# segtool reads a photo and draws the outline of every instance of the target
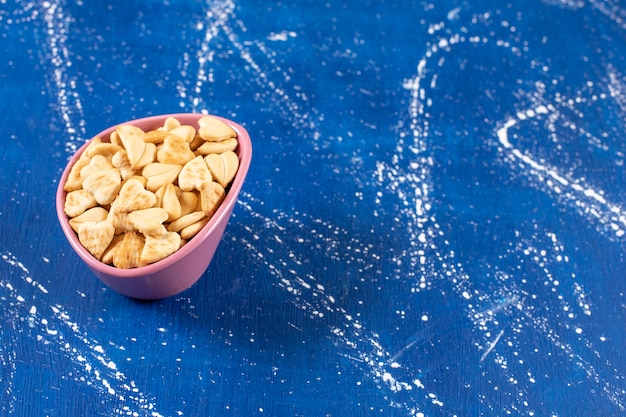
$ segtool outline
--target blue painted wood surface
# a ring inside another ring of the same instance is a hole
[[[540,416],[617,415],[626,413],[625,309],[626,153],[626,9],[618,0],[442,1],[138,1],[110,2],[6,0],[0,7],[0,229],[0,414],[22,416],[374,416]],[[149,115],[182,111],[206,112],[232,118],[248,128],[254,144],[253,166],[216,257],[201,281],[177,297],[149,303],[130,300],[104,287],[79,260],[65,240],[55,218],[54,193],[65,162],[85,140],[109,125]]]

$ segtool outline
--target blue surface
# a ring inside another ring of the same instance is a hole
[[[617,0],[473,1],[338,1],[316,2],[142,1],[106,2],[6,0],[0,8],[0,170],[0,327],[0,414],[23,416],[129,415],[144,416],[538,416],[617,415],[626,413],[626,280],[626,174],[626,10]],[[107,289],[86,269],[65,240],[55,217],[54,194],[62,169],[74,150],[92,135],[113,124],[149,115],[182,111],[206,112],[234,119],[249,129],[254,145],[252,168],[214,261],[199,283],[178,296],[155,302],[136,302]]]

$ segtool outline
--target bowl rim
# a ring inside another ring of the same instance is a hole
[[[214,232],[222,222],[228,221],[249,169],[252,153],[252,146],[249,134],[243,126],[229,119],[214,114],[196,113],[171,113],[144,117],[118,123],[101,131],[85,142],[70,158],[65,166],[57,187],[56,198],[56,211],[62,229],[72,247],[90,268],[106,275],[127,279],[138,278],[154,274],[166,269],[182,261],[191,253],[198,249]],[[154,263],[141,267],[126,269],[119,268],[104,263],[94,257],[80,242],[76,233],[69,224],[69,219],[63,210],[66,193],[64,186],[72,166],[76,163],[86,148],[96,137],[100,137],[104,142],[108,142],[110,133],[114,131],[119,125],[130,124],[153,125],[157,129],[169,117],[186,120],[180,124],[194,124],[198,128],[197,121],[204,116],[216,117],[230,126],[237,134],[238,145],[235,151],[239,159],[239,167],[224,199],[209,221],[189,242],[167,257]]]

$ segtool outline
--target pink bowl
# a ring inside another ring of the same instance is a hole
[[[200,232],[178,251],[161,261],[142,267],[131,269],[121,269],[102,263],[94,257],[83,247],[71,226],[64,211],[64,205],[66,193],[63,188],[71,168],[91,141],[83,145],[69,161],[63,173],[57,189],[56,198],[56,210],[61,227],[71,246],[98,278],[113,290],[132,298],[148,300],[160,299],[179,294],[193,285],[204,274],[212,259],[224,232],[248,171],[251,160],[252,146],[248,132],[240,125],[224,118],[219,118],[236,131],[238,138],[238,147],[236,151],[239,158],[239,168],[224,200],[209,222]],[[205,114],[192,114],[184,113],[154,116],[126,122],[145,130],[150,130],[162,126],[167,117],[175,117],[183,124],[198,127],[197,121]],[[96,135],[108,142],[110,133],[117,127],[113,126]]]

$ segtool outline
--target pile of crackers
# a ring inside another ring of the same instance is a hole
[[[170,256],[198,233],[209,221],[224,199],[228,188],[237,173],[239,161],[236,151],[238,144],[236,132],[218,117],[204,116],[198,120],[198,127],[182,124],[174,117],[167,118],[162,126],[146,132],[130,124],[119,125],[111,134],[108,142],[98,137],[94,138],[71,168],[64,188],[66,195],[64,210],[82,245],[97,259],[106,264],[125,269],[148,265]]]

